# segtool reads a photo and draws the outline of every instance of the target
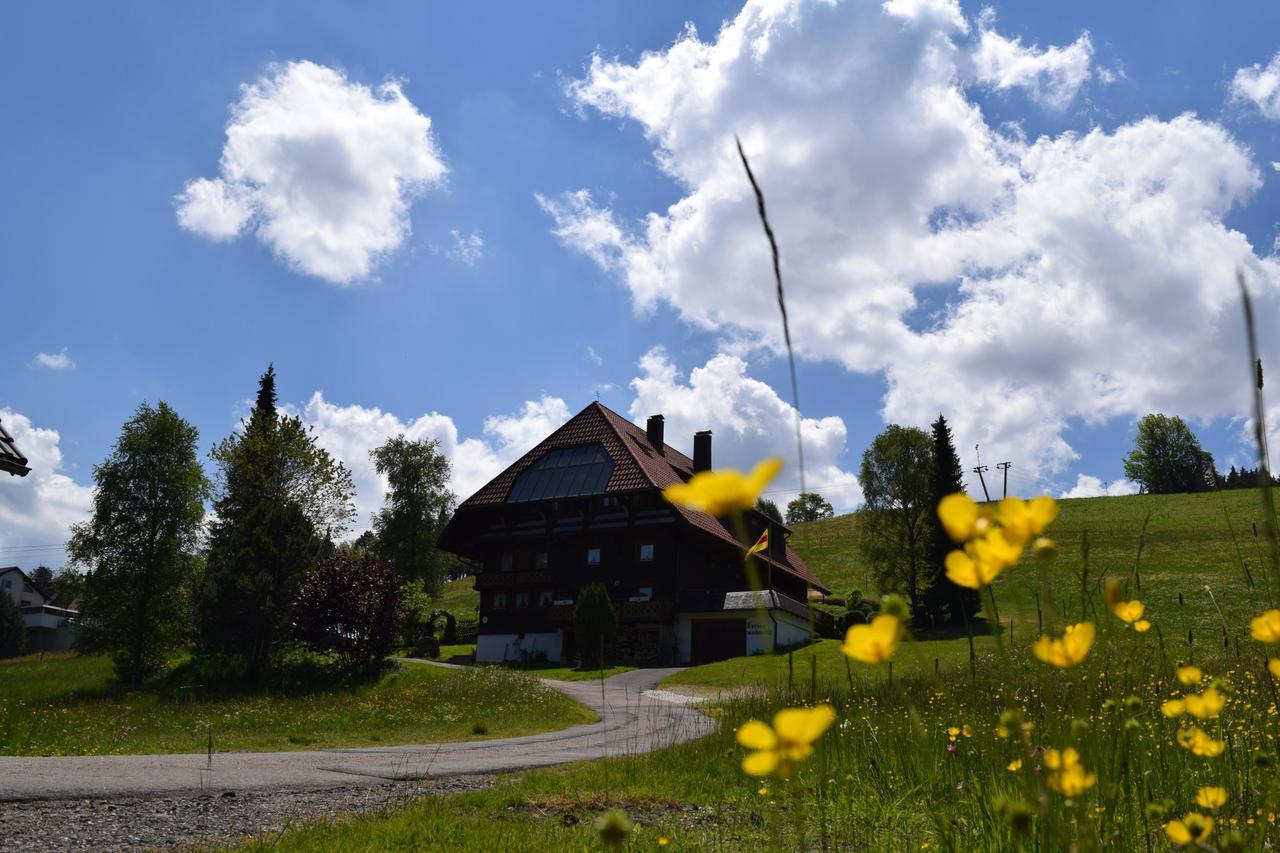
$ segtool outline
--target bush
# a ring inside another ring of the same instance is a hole
[[[0,591],[0,658],[16,657],[24,653],[26,645],[26,630],[21,610],[17,604],[7,592]]]
[[[390,650],[402,617],[403,580],[396,572],[393,565],[367,553],[341,550],[304,575],[300,582],[294,604],[296,637],[313,650],[335,654],[344,669],[354,673],[366,673],[377,670]]]
[[[618,620],[612,602],[604,585],[600,583],[592,583],[583,587],[579,594],[573,615],[579,654],[583,664],[589,666],[602,664],[602,653],[616,635]]]

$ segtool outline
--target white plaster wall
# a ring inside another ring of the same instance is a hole
[[[543,633],[525,633],[521,639],[519,634],[481,634],[477,636],[476,662],[495,663],[521,660],[521,649],[526,650],[530,654],[543,651],[549,661],[557,662],[561,661],[562,645],[562,635],[559,631]]]

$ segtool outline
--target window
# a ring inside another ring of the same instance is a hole
[[[11,589],[12,585],[11,579],[4,579],[3,582],[3,589]]]
[[[515,605],[516,609],[528,609],[530,602],[530,593],[527,591],[518,591],[515,595]]]
[[[652,561],[654,556],[654,544],[641,544],[639,550],[639,557],[640,561]]]
[[[493,610],[502,610],[506,609],[507,601],[507,593],[504,591],[496,591],[492,594],[491,605]]]
[[[601,561],[601,550],[598,548],[591,548],[587,550],[587,565],[599,565]]]
[[[537,552],[535,556],[535,568],[542,571],[548,567],[548,552]]]
[[[547,607],[553,604],[554,598],[552,590],[543,590],[539,592],[537,604],[539,608]]]
[[[597,494],[603,492],[613,471],[613,461],[601,444],[591,444],[550,450],[518,475],[507,496],[509,502],[540,500]]]
[[[500,565],[502,571],[512,571],[514,566],[514,559],[512,554],[506,553],[501,556]]]

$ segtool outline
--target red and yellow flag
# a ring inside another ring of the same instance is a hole
[[[754,545],[747,552],[748,556],[756,554],[766,550],[769,545],[769,530],[766,528]]]

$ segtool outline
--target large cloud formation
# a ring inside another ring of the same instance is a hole
[[[58,431],[35,426],[28,417],[4,407],[0,412],[0,420],[12,435],[17,446],[29,461],[30,473],[22,478],[0,472],[0,565],[20,564],[28,570],[41,562],[60,566],[65,561],[61,547],[68,537],[71,525],[87,519],[91,509],[92,489],[76,482],[65,472]]]
[[[442,180],[447,170],[431,130],[431,121],[406,98],[398,82],[388,81],[376,89],[348,80],[341,71],[304,61],[273,65],[259,81],[242,86],[240,100],[232,106],[218,177],[192,179],[177,198],[177,219],[183,228],[213,240],[231,240],[250,228],[283,261],[299,272],[342,285],[369,277],[380,259],[398,248],[410,232],[408,209],[412,197]]]
[[[629,63],[595,55],[586,74],[566,89],[581,110],[637,122],[682,197],[634,226],[581,190],[541,200],[560,239],[621,278],[641,312],[666,302],[692,324],[777,350],[780,335],[767,250],[733,142],[738,135],[762,184],[781,247],[794,339],[802,355],[885,376],[884,419],[924,427],[942,410],[953,423],[959,447],[981,446],[1035,477],[1060,473],[1077,455],[1063,436],[1068,425],[1164,410],[1204,419],[1243,412],[1247,393],[1235,271],[1241,267],[1271,306],[1278,267],[1222,222],[1229,211],[1249,198],[1262,181],[1248,150],[1219,125],[1188,115],[1027,141],[1015,128],[993,129],[966,91],[968,85],[1034,85],[1055,104],[1074,92],[1083,74],[1087,35],[1069,48],[1026,48],[997,38],[986,22],[976,30],[951,0],[834,3],[822,0],[751,1],[709,41],[689,29],[672,46]]]

